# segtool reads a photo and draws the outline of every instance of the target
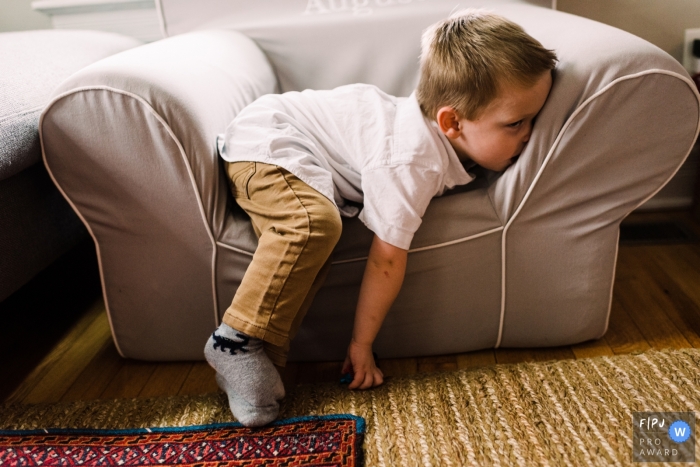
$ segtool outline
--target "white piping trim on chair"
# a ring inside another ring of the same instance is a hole
[[[470,236],[433,245],[426,246],[408,250],[408,253],[412,253],[436,249],[457,244],[471,240],[504,230],[502,226]],[[248,256],[252,257],[254,253],[250,252],[225,244],[221,242],[217,242],[217,245]],[[334,261],[330,264],[336,265],[368,260],[368,256],[364,256],[362,257]]]
[[[608,91],[614,86],[621,82],[652,74],[662,74],[678,78],[686,83],[694,93],[700,109],[700,95],[694,83],[686,77],[677,73],[666,70],[652,69],[641,72],[617,78],[583,102],[572,114],[564,124],[538,172],[515,212],[505,225],[502,238],[502,282],[501,286],[502,294],[499,330],[495,348],[499,348],[501,343],[503,330],[506,299],[506,250],[507,232],[514,220],[520,212],[533,191],[538,181],[555,151],[562,137],[575,118],[593,101]],[[692,150],[695,138],[686,155],[671,176],[657,189],[650,195],[638,204],[633,210],[639,207],[659,192],[676,174]],[[609,320],[612,303],[612,290],[617,260],[617,250],[616,250],[609,304],[606,324]],[[696,131],[696,139],[700,128],[700,120],[699,118]]]
[[[146,100],[136,94],[106,86],[84,86],[67,91],[55,97],[46,107],[40,118],[39,130],[43,161],[52,180],[67,201],[84,224],[92,237],[96,247],[101,282],[106,310],[115,345],[120,355],[124,357],[114,332],[105,283],[99,243],[89,224],[56,180],[47,162],[44,146],[42,128],[44,116],[56,102],[70,95],[88,91],[107,91],[133,98],[144,106],[164,128],[176,144],[187,170],[197,202],[204,226],[212,244],[212,261],[211,265],[212,277],[212,287],[215,325],[219,325],[217,292],[216,294],[216,263],[217,249],[213,234],[207,220],[200,194],[190,165],[183,147],[181,143],[165,120],[158,114]]]
[[[430,250],[445,247],[464,242],[485,236],[494,233],[502,231],[504,228],[503,226],[499,226],[499,227],[486,231],[467,237],[437,244],[408,250],[409,253],[412,253]]]
[[[503,230],[503,226],[499,226],[499,227],[470,236],[441,243],[408,250],[408,253],[413,253],[436,249],[437,249],[472,240],[478,238]],[[368,255],[363,257],[355,258],[343,260],[333,261],[332,265],[344,264],[368,260]]]
[[[217,241],[216,244],[222,247],[242,254],[250,257],[254,256],[254,253],[243,250],[224,243]]]

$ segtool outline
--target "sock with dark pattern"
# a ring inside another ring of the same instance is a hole
[[[279,401],[285,396],[284,387],[279,374],[263,349],[263,341],[236,330],[223,322],[207,341],[204,352],[206,360],[216,370],[218,386],[227,393],[231,410],[236,419],[244,425],[250,427],[263,426],[274,420],[279,412]]]

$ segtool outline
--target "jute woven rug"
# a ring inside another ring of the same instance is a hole
[[[632,465],[632,412],[696,412],[700,404],[700,349],[681,349],[593,359],[507,365],[389,379],[383,386],[369,391],[351,391],[339,384],[300,385],[288,395],[282,408],[282,417],[346,413],[363,417],[367,425],[364,447],[366,466],[453,466],[474,465],[495,466],[530,465],[559,466],[592,466]],[[223,393],[196,396],[142,400],[91,401],[43,406],[8,405],[0,407],[0,429],[81,428],[106,428],[113,429],[197,425],[231,421]]]

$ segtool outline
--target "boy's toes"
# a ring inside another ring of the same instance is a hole
[[[279,413],[279,404],[276,403],[264,406],[254,406],[249,403],[235,391],[231,387],[223,376],[217,373],[216,380],[218,385],[227,395],[230,409],[236,420],[246,427],[258,427],[266,425],[276,419]]]

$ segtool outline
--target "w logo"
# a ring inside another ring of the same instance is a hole
[[[690,437],[691,433],[691,429],[688,423],[682,420],[678,420],[670,425],[669,430],[669,435],[671,439],[677,443],[681,443],[687,441]]]

